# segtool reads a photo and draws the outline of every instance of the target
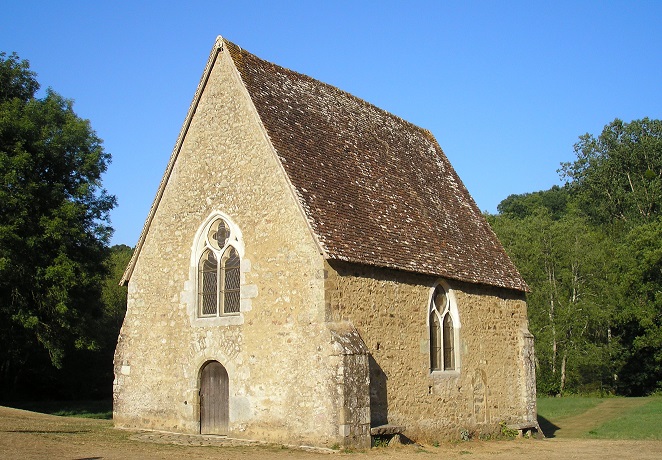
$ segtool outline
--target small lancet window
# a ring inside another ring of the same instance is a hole
[[[207,249],[201,256],[199,266],[199,294],[200,316],[216,315],[218,308],[218,261],[215,255],[211,250]]]
[[[223,313],[238,313],[240,304],[240,260],[239,255],[235,248],[231,246],[224,252],[222,267],[223,274],[222,279],[221,297],[223,297]]]
[[[223,218],[217,218],[209,226],[204,238],[203,250],[198,262],[198,317],[214,317],[232,314],[240,313],[240,254],[235,246],[238,241],[237,236],[233,234],[232,228]]]
[[[430,352],[430,367],[432,372],[437,371],[447,371],[456,369],[455,350],[455,330],[450,310],[451,306],[449,297],[442,286],[437,286],[432,297],[429,312]]]

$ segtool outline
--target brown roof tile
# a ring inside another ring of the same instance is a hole
[[[260,59],[226,40],[226,48],[232,57],[278,156],[294,188],[314,232],[329,258],[423,273],[453,279],[526,291],[527,286],[474,202],[431,133],[332,86]]]

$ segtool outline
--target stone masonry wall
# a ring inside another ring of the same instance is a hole
[[[431,293],[438,280],[427,276],[332,261],[327,264],[326,298],[327,318],[332,321],[348,321],[357,328],[370,353],[370,384],[372,425],[392,424],[406,427],[405,434],[412,439],[434,441],[443,438],[457,438],[460,431],[491,432],[497,429],[499,422],[520,423],[530,419],[531,401],[527,396],[527,379],[535,379],[523,368],[528,350],[524,345],[528,337],[526,304],[521,293],[484,286],[480,286],[446,280],[456,297],[460,320],[460,371],[430,374],[429,339],[427,316]]]
[[[342,445],[349,447],[369,448],[371,444],[370,427],[369,362],[367,349],[357,330],[349,322],[329,323],[336,355],[330,358],[337,372],[332,382],[338,410],[338,432],[342,439]]]
[[[329,358],[337,355],[325,316],[323,260],[309,231],[229,56],[222,52],[218,56],[149,229],[129,283],[128,307],[115,355],[114,416],[116,426],[194,433],[199,432],[199,383],[201,367],[209,360],[218,360],[228,371],[230,392],[230,436],[330,446],[343,441],[333,390],[326,384],[335,378],[339,367]],[[195,317],[195,261],[191,255],[197,229],[216,210],[228,216],[242,232],[246,254],[241,262],[241,314],[237,317],[208,320]]]

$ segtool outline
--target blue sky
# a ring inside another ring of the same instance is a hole
[[[43,88],[49,87],[75,101],[74,110],[90,122],[114,158],[104,178],[104,187],[119,199],[111,217],[115,232],[112,243],[132,245],[136,243],[216,35],[221,35],[260,57],[339,87],[432,132],[482,210],[495,213],[497,204],[511,194],[542,190],[561,183],[557,171],[561,162],[574,160],[573,145],[583,133],[599,134],[604,126],[617,117],[626,121],[646,117],[662,119],[662,2],[656,1],[507,1],[503,2],[447,1],[240,1],[6,1],[0,17],[0,49],[29,60]]]

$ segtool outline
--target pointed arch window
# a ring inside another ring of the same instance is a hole
[[[440,371],[454,371],[458,369],[457,349],[456,345],[457,341],[457,332],[459,328],[459,322],[457,319],[457,312],[447,292],[443,286],[437,285],[434,291],[430,302],[429,315],[430,351],[430,366],[431,372]]]
[[[197,267],[197,280],[198,290],[197,313],[199,317],[215,317],[240,313],[240,263],[241,259],[239,251],[240,245],[238,231],[225,219],[218,217],[207,224],[202,239]]]

